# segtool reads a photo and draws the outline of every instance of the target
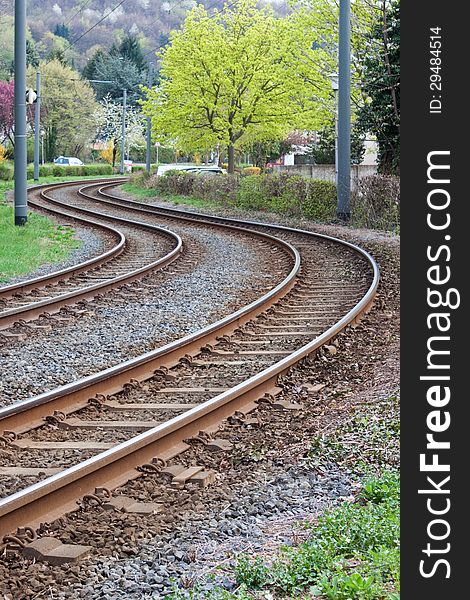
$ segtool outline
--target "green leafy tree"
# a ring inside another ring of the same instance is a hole
[[[335,164],[335,125],[334,122],[324,127],[318,134],[318,141],[310,147],[309,153],[316,164]],[[354,124],[351,130],[351,164],[360,164],[364,156],[365,150],[364,142],[365,138],[363,131]]]
[[[277,19],[269,8],[258,10],[252,0],[240,0],[236,6],[210,17],[200,4],[190,12],[182,29],[171,34],[171,43],[161,53],[161,86],[147,91],[147,99],[143,103],[145,113],[151,117],[155,139],[162,141],[176,140],[177,147],[186,152],[204,152],[219,145],[227,147],[229,172],[233,172],[235,148],[252,143],[282,138],[302,120],[312,127],[321,123],[319,104],[311,101],[312,91],[306,88],[304,79],[299,77],[297,57],[300,51],[312,52],[312,35],[307,24],[299,19]],[[317,85],[317,96],[328,97],[329,82],[317,72],[312,75]]]
[[[41,63],[39,67],[42,75],[41,82],[41,103],[44,111],[42,115],[42,125],[46,132],[45,146],[48,160],[55,158],[59,154],[80,155],[87,144],[95,138],[96,126],[93,116],[97,108],[94,92],[90,85],[81,79],[77,72],[57,61],[53,61],[49,63]],[[35,78],[35,69],[29,67],[28,72],[28,85],[34,88]]]
[[[384,173],[395,173],[399,172],[400,146],[400,137],[399,133],[400,119],[400,47],[400,23],[399,16],[400,0],[382,0],[378,5],[380,9],[379,18],[372,30],[367,43],[368,51],[363,60],[363,76],[362,91],[366,101],[359,112],[359,124],[365,132],[371,131],[376,137],[379,146],[378,159],[379,170]]]

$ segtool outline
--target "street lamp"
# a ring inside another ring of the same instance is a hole
[[[335,181],[337,187],[338,185],[338,133],[337,110],[337,98],[339,86],[338,81],[338,73],[333,73],[329,75],[334,95],[334,124],[335,146]]]

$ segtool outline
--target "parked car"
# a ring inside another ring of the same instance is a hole
[[[171,170],[176,170],[199,174],[226,174],[227,171],[216,165],[192,165],[170,164],[166,164],[164,165],[160,165],[157,170],[157,176],[160,176],[167,172]]]
[[[69,157],[59,156],[58,158],[54,159],[54,164],[67,166],[80,166],[84,164],[81,160],[75,157]]]

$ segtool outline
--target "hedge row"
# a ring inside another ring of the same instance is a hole
[[[298,217],[305,217],[316,221],[327,222],[335,221],[336,215],[336,185],[322,180],[311,179],[287,172],[276,174],[250,175],[245,176],[235,175],[200,175],[176,170],[159,177],[142,173],[133,175],[133,183],[154,191],[156,195],[168,196],[177,195],[190,196],[224,205],[266,211],[272,211]],[[361,179],[351,198],[352,225],[399,232],[400,223],[399,210],[400,194],[398,177],[375,175]]]
[[[168,172],[163,176],[136,174],[133,178],[134,182],[163,195],[183,195],[248,209],[280,212],[295,216],[303,216],[322,221],[329,221],[335,218],[336,196],[336,189],[334,184],[320,180],[310,179],[287,173],[238,176],[240,175],[200,175],[177,170]]]
[[[46,177],[79,176],[89,176],[112,175],[113,171],[112,166],[108,164],[93,164],[78,166],[68,166],[49,164],[39,166],[39,177]],[[14,168],[12,162],[5,162],[0,164],[0,180],[12,180],[14,176]],[[34,179],[34,169],[33,165],[28,165],[27,170],[27,179]]]

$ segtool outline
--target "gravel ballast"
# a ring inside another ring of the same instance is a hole
[[[281,277],[272,273],[269,250],[261,248],[259,243],[232,234],[209,229],[187,230],[182,226],[176,228],[187,246],[198,259],[198,264],[186,273],[156,273],[145,281],[155,282],[155,288],[150,287],[129,302],[122,295],[87,304],[90,314],[67,326],[54,326],[52,331],[30,336],[29,340],[21,341],[21,355],[18,356],[18,343],[5,344],[0,350],[0,369],[3,373],[0,385],[0,406],[23,399],[106,368],[147,351],[186,334],[194,332],[260,296],[280,281]],[[222,264],[219,260],[220,255],[225,258]]]
[[[321,510],[349,499],[355,488],[356,478],[345,465],[323,464],[318,468],[306,459],[311,449],[312,440],[333,430],[340,421],[349,423],[354,408],[384,400],[398,389],[398,238],[378,233],[283,219],[284,223],[345,238],[365,247],[378,258],[382,271],[382,281],[376,305],[359,326],[338,337],[338,353],[331,356],[319,355],[318,359],[295,369],[289,377],[293,396],[302,381],[323,387],[310,399],[302,399],[308,409],[301,413],[280,412],[271,417],[264,415],[265,423],[260,429],[233,433],[238,452],[217,458],[200,458],[217,472],[217,480],[213,486],[200,490],[174,492],[164,506],[165,517],[149,518],[143,528],[144,536],[135,538],[132,518],[115,517],[113,541],[106,556],[95,550],[90,558],[76,565],[54,568],[20,559],[0,569],[1,589],[6,600],[46,597],[68,599],[99,599],[159,600],[165,598],[174,584],[182,589],[200,583],[209,594],[214,582],[231,591],[234,586],[233,578],[226,575],[224,568],[233,564],[235,555],[240,552],[255,554],[271,546],[294,543],[295,521],[312,520]],[[76,541],[86,541],[85,532],[106,526],[101,510],[87,516],[70,516],[57,528],[70,539],[69,530],[76,532]],[[142,478],[124,488],[143,500],[152,496],[153,483]],[[356,441],[375,453],[371,439],[366,437]],[[245,213],[246,219],[261,220],[260,215]],[[207,581],[205,576],[212,573],[216,582]]]

